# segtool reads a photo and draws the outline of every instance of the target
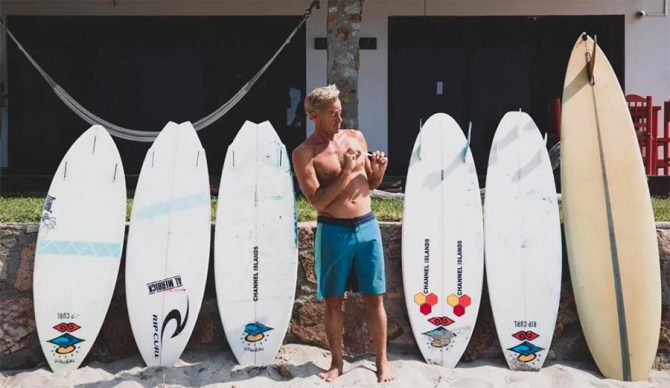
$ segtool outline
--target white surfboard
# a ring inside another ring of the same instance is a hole
[[[483,230],[481,201],[475,165],[466,139],[457,123],[448,114],[438,113],[431,116],[425,123],[418,136],[411,156],[405,190],[402,237],[402,266],[405,297],[409,318],[416,341],[427,363],[454,367],[462,356],[473,332],[480,303],[483,277]]]
[[[486,181],[485,216],[485,259],[488,289],[499,341],[509,367],[513,370],[539,370],[545,361],[552,340],[560,299],[562,256],[560,223],[557,196],[552,169],[545,143],[535,123],[528,114],[521,112],[508,112],[502,119],[496,131],[491,148]]]
[[[96,124],[79,137],[64,156],[53,178],[42,213],[36,248],[33,287],[36,325],[40,344],[51,369],[55,372],[68,371],[77,369],[91,348],[102,325],[111,300],[117,277],[123,245],[126,209],[126,191],[124,171],[118,151],[111,137],[103,127]]]
[[[204,292],[209,258],[211,225],[211,208],[208,171],[205,153],[192,125],[188,122],[180,125],[170,122],[161,132],[147,153],[142,168],[135,193],[128,238],[126,258],[126,294],[130,323],[139,350],[147,365],[173,366],[185,348],[198,316]]]
[[[246,121],[227,151],[220,183],[215,236],[215,274],[218,305],[224,329],[229,345],[241,365],[264,365],[271,364],[285,337],[293,306],[297,276],[298,252],[293,184],[288,155],[285,147],[268,121],[258,124]]]

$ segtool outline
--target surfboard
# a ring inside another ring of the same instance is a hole
[[[127,244],[126,263],[126,297],[131,328],[140,353],[148,366],[173,366],[185,348],[197,319],[203,297],[209,260],[211,225],[211,208],[208,171],[205,152],[191,123],[178,124],[171,122],[165,126],[148,151],[142,166],[135,193]]]
[[[567,68],[563,94],[561,142],[561,176],[565,230],[570,270],[576,304],[583,332],[594,360],[605,377],[623,380],[643,380],[648,378],[656,353],[660,328],[661,303],[660,268],[655,224],[646,177],[631,118],[623,93],[612,67],[600,48],[594,49],[594,40],[584,34],[575,44]],[[587,61],[594,58],[593,71],[594,84],[590,83]]]
[[[402,269],[405,298],[412,330],[418,346],[427,363],[451,367],[455,366],[463,354],[473,332],[480,303],[483,278],[483,235],[482,212],[479,186],[474,162],[466,139],[457,123],[448,114],[436,113],[429,118],[420,130],[411,155],[405,189],[402,236]]]
[[[258,124],[246,121],[227,150],[221,177],[217,212],[215,238],[215,273],[217,300],[223,326],[230,347],[240,365],[264,365],[271,364],[284,339],[290,320],[294,299],[297,275],[298,250],[293,183],[288,155],[285,147],[268,121]]]
[[[509,367],[513,370],[539,370],[546,360],[555,327],[560,299],[562,256],[560,221],[553,172],[545,143],[535,123],[526,112],[508,112],[502,119],[494,135],[488,163],[484,212],[485,238],[485,263],[490,301],[499,341]]]
[[[48,192],[41,217],[35,253],[33,288],[36,326],[40,344],[49,365],[54,372],[70,371],[78,368],[93,345],[101,327],[110,303],[117,277],[123,246],[126,209],[126,194],[125,177],[119,153],[111,137],[103,127],[96,125],[84,132],[68,150],[57,169]]]

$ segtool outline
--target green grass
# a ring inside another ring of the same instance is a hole
[[[46,193],[5,193],[0,198],[0,222],[6,223],[23,222],[21,223],[39,222]],[[375,199],[371,200],[373,209],[379,221],[402,221],[403,202],[398,199]],[[670,221],[670,198],[651,198],[656,221]],[[303,197],[298,197],[296,201],[297,215],[299,222],[316,220],[317,212]],[[212,197],[212,220],[214,220],[217,201],[216,197]],[[127,214],[127,220],[129,219],[132,206],[132,199],[128,199]]]
[[[316,220],[317,212],[315,208],[303,197],[298,197],[296,200],[296,207],[298,222],[312,221]]]
[[[398,199],[378,199],[376,198],[372,200],[372,207],[378,220],[381,221],[401,221],[403,213],[403,204],[402,200]]]
[[[0,197],[0,222],[38,222],[40,219],[41,212],[44,202],[44,197],[26,196],[24,197],[11,197],[13,198]]]
[[[670,199],[666,198],[652,198],[652,205],[654,209],[654,215],[656,221],[670,221]]]
[[[0,222],[8,223],[23,222],[21,223],[39,222],[46,195],[46,193],[5,193],[0,198]],[[399,221],[402,217],[402,201],[394,199],[373,199],[372,206],[379,220],[384,221]],[[296,201],[297,215],[299,222],[310,221],[316,220],[317,213],[313,206],[307,202],[304,197],[298,197]],[[212,220],[215,219],[217,201],[217,197],[212,197]],[[126,220],[129,220],[133,201],[128,198]]]

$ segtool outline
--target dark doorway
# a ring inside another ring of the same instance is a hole
[[[489,150],[495,130],[502,116],[509,111],[522,109],[533,117],[541,131],[549,133],[550,144],[555,141],[551,99],[561,96],[566,66],[572,48],[581,31],[597,35],[599,44],[607,55],[623,87],[624,63],[624,16],[582,16],[552,17],[389,17],[389,175],[406,175],[408,161],[419,127],[419,119],[424,121],[434,113],[443,112],[451,114],[466,133],[469,122],[473,123],[471,146],[479,176],[486,173]]]
[[[10,16],[8,22],[10,29],[41,66],[70,94],[93,113],[115,124],[132,129],[158,131],[169,121],[196,121],[211,113],[236,93],[276,51],[299,21],[299,17],[60,17]],[[89,126],[62,103],[13,43],[9,43],[9,174],[52,174],[70,145]],[[305,118],[301,108],[305,92],[305,31],[303,27],[254,87],[229,113],[211,126],[199,132],[200,139],[207,153],[210,174],[215,177],[220,174],[226,150],[245,120],[260,122],[269,119],[290,151],[305,138]],[[146,151],[151,144],[115,139],[128,175],[138,174]]]

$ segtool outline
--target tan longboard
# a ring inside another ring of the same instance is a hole
[[[563,96],[561,142],[561,176],[566,237],[573,288],[582,328],[590,350],[600,370],[605,377],[623,380],[643,380],[648,378],[655,356],[659,337],[661,308],[660,266],[654,218],[645,173],[632,122],[621,87],[611,66],[604,54],[590,37],[582,34],[575,44],[567,68]]]

